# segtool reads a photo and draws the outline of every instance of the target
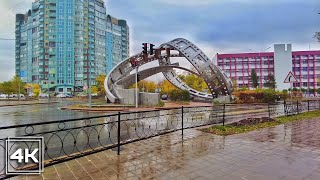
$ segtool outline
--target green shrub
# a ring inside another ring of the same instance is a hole
[[[185,90],[181,90],[175,89],[171,91],[168,94],[169,98],[173,101],[190,101],[190,95],[189,91]]]
[[[266,103],[270,103],[275,102],[275,101],[277,97],[277,96],[276,92],[272,89],[265,89],[261,92],[263,93],[263,97],[262,102]]]
[[[186,90],[182,90],[181,93],[181,99],[179,100],[184,101],[190,101],[190,97],[191,99],[189,91]]]
[[[161,101],[155,106],[158,107],[164,107],[165,103],[162,101]]]

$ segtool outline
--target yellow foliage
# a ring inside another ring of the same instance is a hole
[[[96,79],[97,85],[96,89],[97,87],[97,92],[95,93],[101,94],[99,95],[104,94],[105,94],[104,82],[106,77],[106,76],[105,74],[101,74],[97,76]],[[93,90],[92,91],[93,93]]]
[[[37,84],[32,84],[33,89],[33,93],[34,93],[36,97],[38,97],[40,93],[40,86]]]
[[[200,77],[194,74],[189,74],[187,75],[179,75],[180,79],[184,82],[190,87],[198,91],[202,92],[207,89],[208,89],[208,87],[203,78]]]
[[[144,88],[144,92],[149,92],[154,93],[157,86],[155,82],[151,81],[142,80],[138,82],[138,87],[140,92],[143,91],[143,87]],[[135,84],[134,84],[129,87],[130,89],[135,88]]]
[[[98,94],[99,92],[98,91],[98,87],[96,86],[92,86],[91,89],[91,93],[94,94]]]
[[[167,94],[171,91],[178,88],[176,88],[176,87],[167,80],[165,80],[163,81],[158,84],[158,88],[162,89],[161,90],[160,94],[161,93],[162,94]]]

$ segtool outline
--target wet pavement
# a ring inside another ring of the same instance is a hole
[[[13,125],[26,124],[52,121],[68,119],[95,116],[100,115],[107,114],[109,113],[95,113],[91,112],[69,111],[63,111],[58,108],[75,104],[81,104],[81,103],[85,104],[87,102],[71,101],[61,100],[61,98],[59,103],[48,104],[44,104],[22,105],[16,106],[0,107],[0,127]],[[59,99],[58,99],[54,101],[59,101]]]
[[[183,139],[180,131],[140,141],[122,146],[121,156],[116,156],[116,151],[109,150],[87,156],[55,165],[45,168],[44,173],[40,176],[18,176],[13,179],[128,179],[241,179],[246,180],[257,179],[261,180],[266,179],[320,179],[320,119],[305,120],[243,134],[235,135],[224,137],[201,132],[195,129],[185,129]]]

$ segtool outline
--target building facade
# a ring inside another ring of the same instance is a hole
[[[110,15],[107,16],[106,42],[107,66],[106,74],[107,73],[109,73],[112,69],[114,67],[123,60],[129,57],[129,26],[128,26],[126,21],[124,20],[119,20],[115,18]]]
[[[264,83],[269,79],[270,75],[274,75],[278,90],[286,89],[290,88],[290,84],[285,84],[284,81],[288,73],[292,71],[299,82],[291,84],[294,88],[315,89],[320,88],[318,81],[320,78],[320,51],[292,51],[292,47],[291,44],[274,44],[274,52],[241,53],[235,54],[217,54],[216,57],[217,65],[231,78],[238,88],[253,88],[251,80],[251,73],[252,69],[255,70],[259,80],[259,88],[265,88]]]
[[[107,45],[107,40],[110,32],[107,29],[107,17],[105,5],[103,0],[35,0],[32,4],[32,8],[25,14],[17,14],[16,17],[16,75],[20,76],[23,82],[39,84],[44,91],[50,89],[50,92],[79,92],[96,83],[95,79],[98,75],[107,73],[110,68],[107,64],[114,59],[108,59],[107,52],[113,51],[114,46],[112,41],[110,46]],[[122,57],[126,58],[129,54],[129,32],[127,32],[127,44],[120,44],[119,48],[120,52],[124,51],[128,52]],[[125,28],[129,31],[127,24]]]

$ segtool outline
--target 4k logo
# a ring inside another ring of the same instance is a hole
[[[13,138],[8,138],[6,141],[6,174],[39,174],[43,172],[44,164],[43,165],[44,159],[43,154],[44,148],[43,141],[43,137],[23,137],[15,138],[17,137]]]
[[[19,163],[22,163],[24,159],[24,161],[25,163],[29,163],[29,159],[30,157],[33,161],[33,162],[37,163],[39,162],[37,158],[36,159],[35,154],[40,150],[38,149],[34,149],[32,153],[29,153],[29,149],[25,149],[24,148],[25,152],[23,156],[22,149],[20,149],[16,150],[10,157],[10,160],[18,160]]]

